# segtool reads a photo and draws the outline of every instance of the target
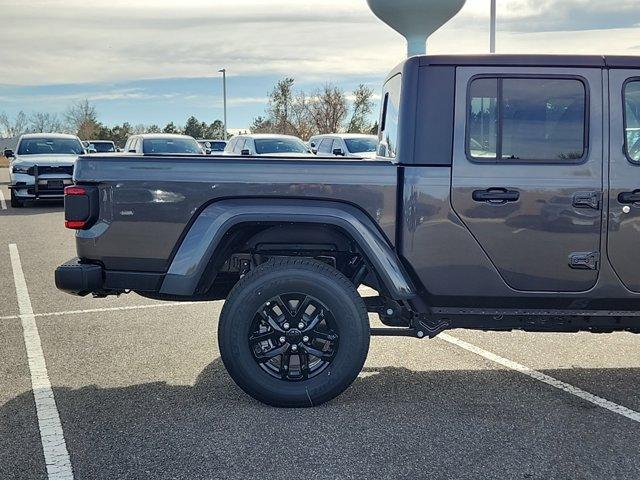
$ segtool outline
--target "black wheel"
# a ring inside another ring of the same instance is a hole
[[[18,199],[13,190],[11,190],[10,199],[10,204],[12,208],[19,208],[23,207],[24,204],[22,200]]]
[[[365,305],[354,286],[343,274],[322,262],[306,259],[274,259],[260,266],[242,278],[230,293],[221,313],[218,335],[219,345],[223,362],[233,380],[247,393],[261,402],[277,407],[308,407],[318,405],[334,398],[344,391],[356,378],[366,359],[369,346],[369,322]]]

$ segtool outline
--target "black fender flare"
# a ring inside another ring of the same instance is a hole
[[[255,199],[231,199],[214,202],[203,209],[191,226],[176,253],[165,276],[160,290],[161,294],[180,296],[193,296],[217,248],[231,228],[246,223],[296,223],[332,225],[343,231],[354,240],[378,276],[388,295],[395,300],[407,300],[415,296],[415,289],[401,262],[392,247],[374,222],[363,212],[354,206],[339,202],[327,201],[253,198]]]

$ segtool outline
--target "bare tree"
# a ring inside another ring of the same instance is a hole
[[[137,135],[139,134],[143,134],[147,133],[147,127],[143,124],[136,124],[132,129],[132,133]]]
[[[28,121],[27,116],[22,110],[16,114],[15,119],[11,120],[5,113],[0,114],[0,127],[2,131],[2,136],[7,137],[15,137],[21,135],[27,131]]]
[[[29,121],[30,123],[29,130],[35,133],[56,132],[61,132],[63,129],[62,123],[56,114],[52,114],[47,112],[35,112],[29,116]]]
[[[303,139],[307,139],[315,133],[315,127],[313,119],[310,112],[310,101],[308,97],[304,92],[301,92],[296,95],[291,105],[291,109],[289,119],[289,124],[292,134]]]
[[[99,125],[97,119],[97,113],[94,105],[91,104],[88,99],[85,99],[76,103],[69,107],[65,114],[66,121],[70,128],[81,138],[87,140],[92,138],[99,129]]]
[[[347,127],[347,132],[352,133],[369,133],[372,127],[369,118],[373,110],[373,90],[363,84],[360,84],[353,93],[354,98],[353,102],[351,118]]]
[[[321,134],[339,132],[341,129],[348,112],[347,101],[343,91],[336,86],[331,84],[327,84],[321,89],[316,91],[309,102],[309,113],[314,122],[316,131]]]

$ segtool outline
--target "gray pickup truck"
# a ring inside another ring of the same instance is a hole
[[[375,160],[312,158],[150,155],[121,157],[80,157],[74,172],[75,186],[66,189],[66,226],[76,229],[77,257],[56,270],[57,288],[76,295],[115,296],[132,291],[149,298],[176,301],[226,299],[218,327],[221,358],[235,382],[249,394],[266,404],[295,407],[317,405],[338,395],[355,380],[365,361],[371,335],[397,335],[425,338],[453,328],[558,332],[640,332],[640,57],[496,56],[414,56],[397,67],[384,83],[378,156]],[[357,290],[362,284],[374,288],[380,295],[362,298]],[[368,312],[377,314],[385,328],[370,328]]]

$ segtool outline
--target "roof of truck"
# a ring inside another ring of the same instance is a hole
[[[480,55],[424,55],[412,58],[418,59],[421,66],[432,65],[467,65],[480,66],[484,65],[491,66],[497,65],[502,66],[540,66],[573,67],[620,68],[640,68],[640,56],[598,55],[561,55],[533,54],[529,55],[517,54],[484,54]]]

